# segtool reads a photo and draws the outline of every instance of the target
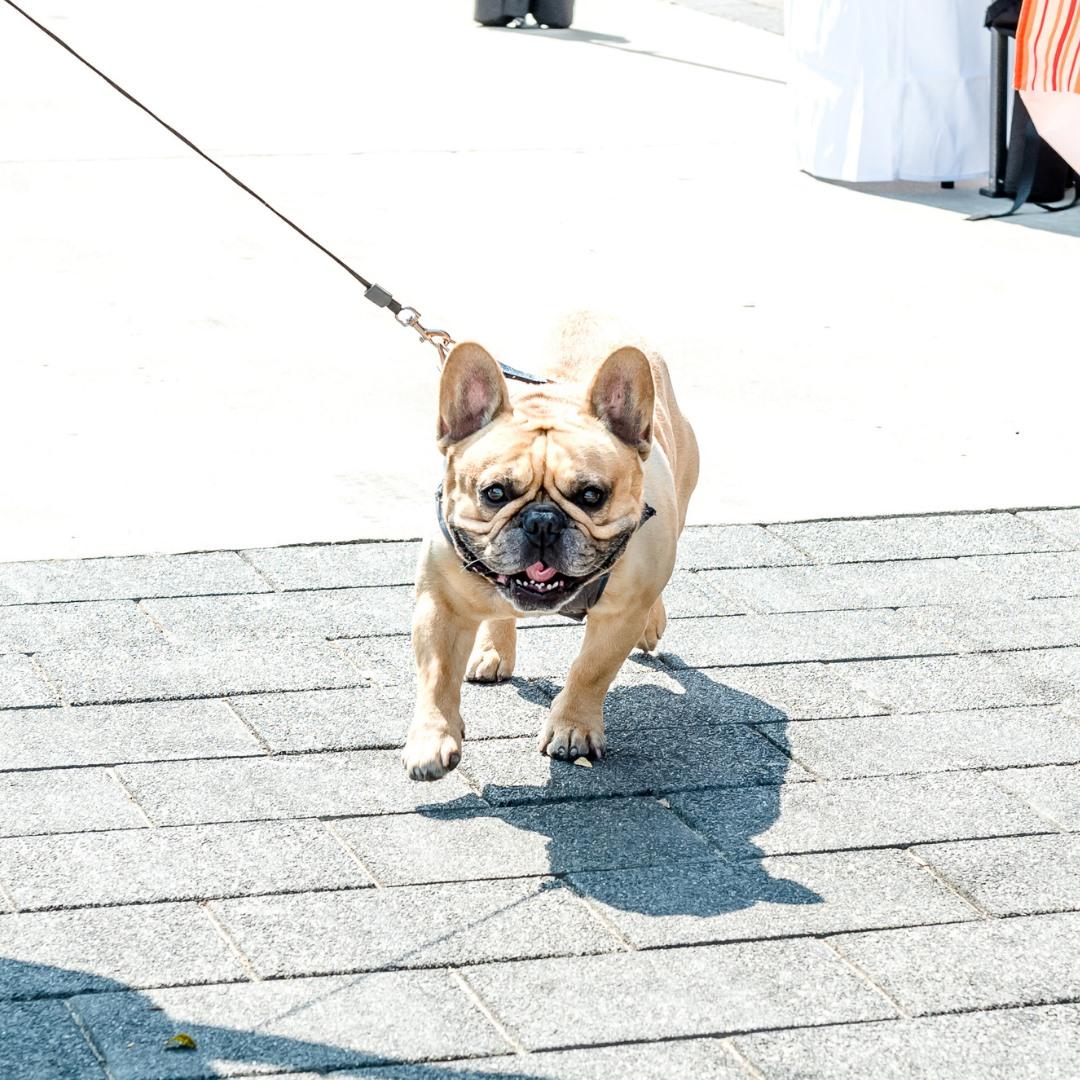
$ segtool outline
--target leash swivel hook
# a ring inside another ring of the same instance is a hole
[[[446,361],[450,350],[455,342],[449,333],[443,330],[424,327],[422,323],[420,313],[411,307],[403,307],[395,314],[395,318],[402,326],[414,329],[418,334],[421,341],[431,344],[438,350],[440,361],[440,368]]]

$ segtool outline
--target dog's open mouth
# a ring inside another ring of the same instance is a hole
[[[495,577],[497,584],[506,587],[513,593],[525,595],[530,597],[557,600],[570,594],[582,580],[563,574],[554,567],[548,566],[541,561],[537,561],[522,571],[513,575],[499,574]]]

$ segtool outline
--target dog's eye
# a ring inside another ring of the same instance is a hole
[[[481,495],[485,502],[491,505],[499,505],[507,501],[508,495],[507,491],[502,484],[493,484],[482,490]]]
[[[587,508],[594,509],[602,505],[606,498],[606,492],[600,488],[593,486],[588,486],[579,493],[578,499],[581,504]]]

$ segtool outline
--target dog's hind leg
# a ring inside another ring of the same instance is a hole
[[[486,683],[497,683],[509,679],[513,673],[516,657],[516,620],[511,618],[485,620],[479,627],[466,670],[466,679],[473,682]]]
[[[650,610],[647,623],[643,633],[637,644],[637,648],[648,653],[654,653],[666,628],[667,617],[662,597],[657,597]]]

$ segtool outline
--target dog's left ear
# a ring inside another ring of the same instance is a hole
[[[437,437],[442,448],[474,434],[504,412],[510,411],[509,396],[504,377],[496,362],[486,350],[476,343],[464,342],[455,346],[447,359],[441,375],[439,417]]]
[[[636,449],[644,461],[651,451],[655,392],[651,368],[645,354],[636,347],[623,347],[612,353],[597,371],[588,392],[588,402],[591,410],[617,438]]]

